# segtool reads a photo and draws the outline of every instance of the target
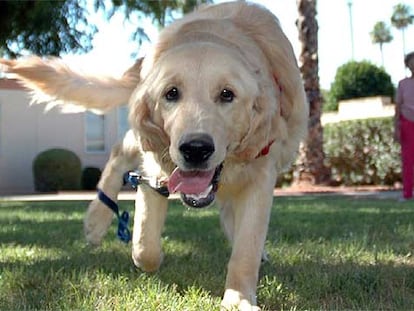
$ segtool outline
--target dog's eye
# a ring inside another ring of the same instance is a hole
[[[167,101],[171,101],[174,102],[179,100],[180,95],[179,90],[175,87],[171,87],[165,94],[165,98]]]
[[[220,94],[220,99],[222,102],[229,103],[233,101],[235,96],[233,92],[232,91],[227,89],[223,89]]]

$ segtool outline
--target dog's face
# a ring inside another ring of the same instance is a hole
[[[130,119],[132,126],[136,128],[145,148],[161,151],[167,147],[170,158],[177,168],[169,178],[169,192],[180,192],[185,203],[195,207],[203,207],[213,202],[222,165],[230,157],[241,157],[249,153],[250,140],[259,134],[261,142],[269,135],[270,123],[263,120],[270,120],[266,102],[275,97],[270,94],[275,90],[271,85],[260,85],[268,73],[263,69],[248,63],[240,54],[229,48],[209,43],[200,43],[179,46],[168,51],[159,59],[132,97],[131,102]]]

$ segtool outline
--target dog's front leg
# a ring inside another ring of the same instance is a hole
[[[129,150],[126,152],[123,145],[120,144],[113,146],[110,158],[107,163],[103,171],[97,187],[101,191],[116,204],[118,195],[123,185],[123,176],[125,172],[136,169],[139,164],[139,154],[137,148]],[[107,232],[115,213],[97,196],[89,205],[84,221],[84,231],[87,242],[93,245],[99,245]]]
[[[229,262],[224,295],[222,303],[222,309],[227,310],[233,310],[235,306],[240,310],[246,311],[259,310],[256,306],[256,290],[259,270],[263,253],[273,198],[273,192],[274,178],[270,176],[267,180],[258,181],[254,186],[248,187],[233,200],[232,208],[233,212],[233,245],[231,257]]]
[[[135,206],[135,210],[133,234],[132,243],[133,241],[132,252],[132,257],[135,265],[143,270],[147,272],[152,272],[157,270],[162,262],[163,256],[161,248],[161,236],[166,216],[168,205],[168,199],[160,195],[152,189],[142,186],[138,188]]]

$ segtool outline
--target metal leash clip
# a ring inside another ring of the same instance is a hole
[[[140,185],[145,185],[156,191],[156,192],[165,197],[168,197],[170,193],[166,184],[167,183],[160,182],[158,179],[154,178],[150,178],[142,176],[139,171],[130,171],[124,174],[124,182],[130,184],[135,190]]]

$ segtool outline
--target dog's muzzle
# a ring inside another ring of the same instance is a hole
[[[203,133],[186,134],[179,142],[178,147],[182,160],[184,169],[176,168],[169,178],[168,187],[170,193],[181,193],[181,197],[184,203],[191,207],[200,208],[210,205],[214,201],[217,190],[221,172],[223,166],[222,164],[212,169],[209,168],[208,161],[215,151],[214,142],[210,135]]]

